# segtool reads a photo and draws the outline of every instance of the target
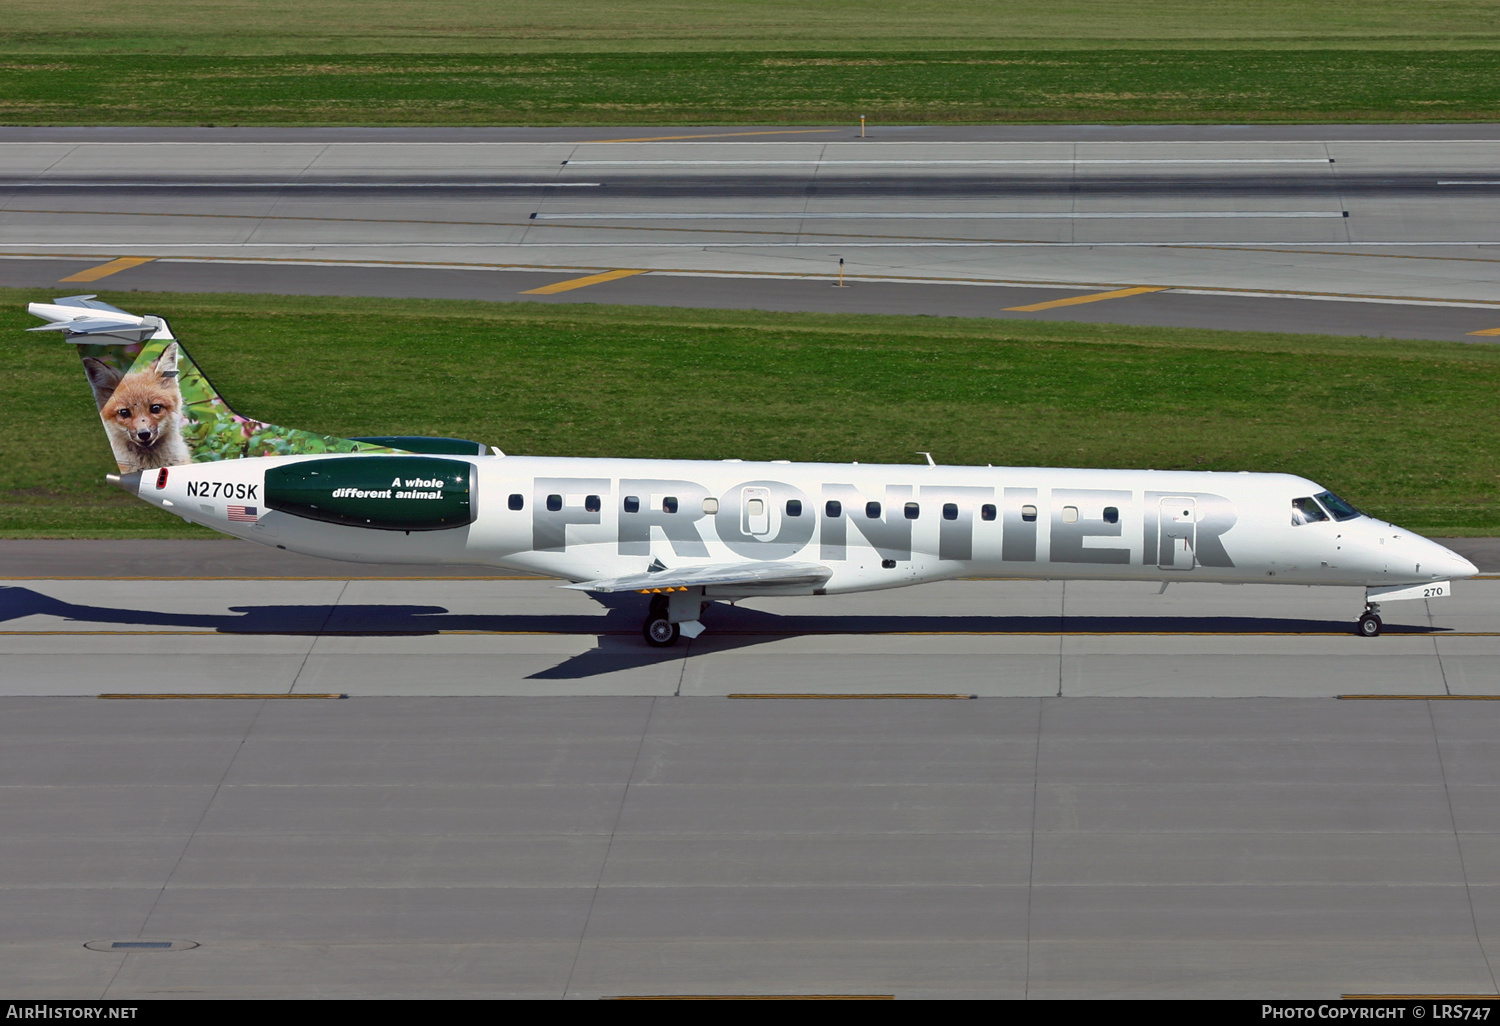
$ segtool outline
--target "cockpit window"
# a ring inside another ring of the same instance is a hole
[[[1291,523],[1295,526],[1320,521],[1327,521],[1329,517],[1312,497],[1304,497],[1293,499],[1291,503],[1292,507]]]
[[[1334,517],[1338,521],[1344,521],[1364,515],[1361,511],[1354,507],[1331,492],[1325,491],[1315,497]]]

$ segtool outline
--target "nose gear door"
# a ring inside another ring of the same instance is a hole
[[[1167,570],[1191,570],[1196,564],[1195,554],[1196,538],[1196,501],[1190,497],[1167,497],[1160,501],[1159,514],[1158,567]]]

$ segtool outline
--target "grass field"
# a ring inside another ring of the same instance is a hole
[[[1059,323],[510,304],[127,293],[102,297],[132,310],[164,315],[226,397],[244,412],[280,423],[338,434],[439,434],[473,438],[515,454],[916,462],[921,449],[948,463],[1287,471],[1307,475],[1382,516],[1433,535],[1500,533],[1500,456],[1490,442],[1500,378],[1500,347]],[[25,335],[27,292],[0,289],[0,357],[11,370],[0,442],[0,537],[209,536],[104,484],[113,463],[76,355],[54,335]]]
[[[0,31],[0,51],[70,55],[109,53],[176,55],[260,54],[572,53],[785,51],[826,52],[1200,47],[1270,49],[1338,47],[1412,49],[1488,48],[1500,44],[1500,7],[1495,0],[1054,0],[841,0],[836,4],[795,0],[612,0],[601,5],[552,0],[255,0],[6,0]]]
[[[627,0],[612,3],[364,0],[81,0],[68,4],[8,0],[0,27],[0,124],[284,125],[853,123],[863,113],[874,123],[1439,121],[1500,120],[1500,0],[1140,0],[1025,0],[847,0],[837,3],[770,0]]]
[[[1339,122],[1500,120],[1500,49],[1493,50],[1105,51],[950,51],[850,54],[680,53],[535,55],[182,57],[163,61],[117,56],[0,59],[0,122],[14,124],[266,125],[479,125],[856,124],[863,113],[874,127],[892,123]]]

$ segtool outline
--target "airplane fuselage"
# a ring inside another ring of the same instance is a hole
[[[777,560],[822,564],[831,574],[815,586],[708,588],[705,598],[755,594],[849,593],[966,576],[1366,586],[1413,585],[1471,575],[1473,566],[1437,543],[1364,515],[1308,520],[1294,504],[1325,493],[1314,481],[1283,474],[995,467],[514,457],[443,457],[472,467],[473,522],[435,530],[376,529],[319,521],[265,508],[266,473],[269,468],[348,456],[303,456],[244,459],[173,467],[161,482],[148,471],[133,488],[142,499],[222,532],[298,552],[365,562],[479,564],[585,582],[641,572],[654,563],[668,567]],[[438,493],[408,487],[397,477],[388,500],[420,507]]]

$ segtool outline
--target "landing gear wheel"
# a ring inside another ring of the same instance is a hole
[[[1372,613],[1367,612],[1359,618],[1356,629],[1356,633],[1363,637],[1375,637],[1380,635],[1383,625],[1380,617]]]
[[[668,621],[664,611],[659,614],[654,611],[647,619],[643,627],[643,635],[648,644],[654,647],[669,647],[676,643],[680,636],[680,625]]]

